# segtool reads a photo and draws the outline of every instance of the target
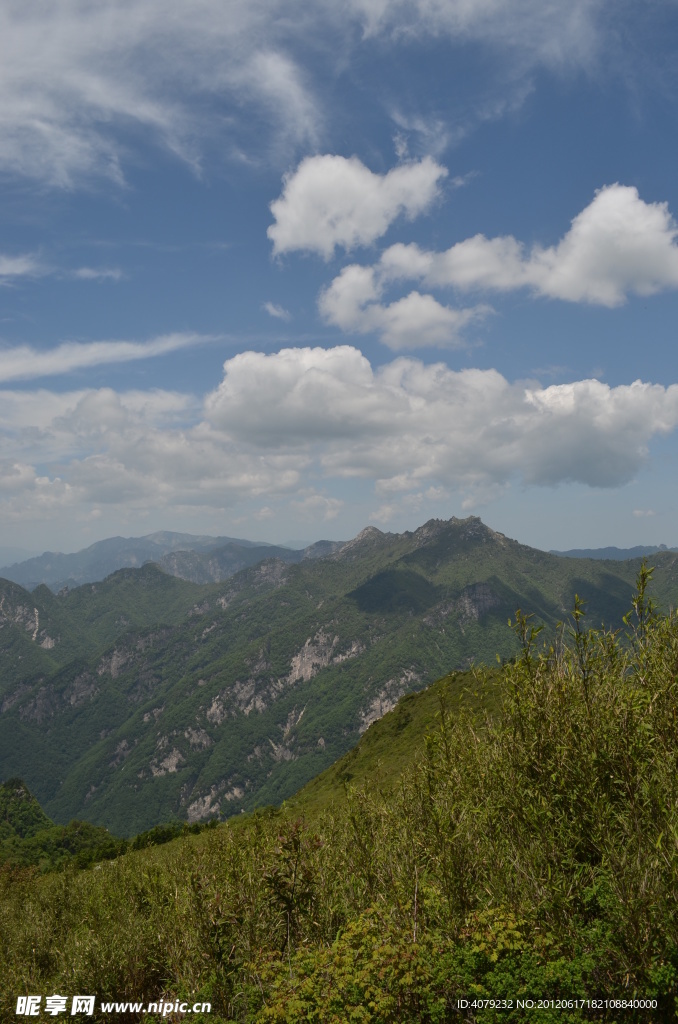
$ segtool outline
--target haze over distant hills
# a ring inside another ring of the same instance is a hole
[[[611,560],[620,561],[651,556],[662,552],[678,550],[674,548],[669,548],[664,543],[657,546],[637,546],[629,548],[620,548],[613,546],[590,549],[571,549],[564,551],[551,549],[549,553],[569,558],[585,558],[601,560]]]
[[[241,569],[254,564],[267,557],[276,557],[292,562],[327,554],[339,546],[333,542],[323,541],[299,551],[258,542],[228,537],[217,537],[160,531],[142,537],[134,538],[113,537],[97,542],[82,550],[71,554],[49,552],[0,568],[0,576],[31,590],[43,583],[56,593],[64,588],[102,580],[119,569],[139,567],[150,561],[159,563],[168,573],[197,582],[208,582],[224,579]]]
[[[82,818],[128,835],[172,818],[196,821],[282,801],[351,748],[362,733],[406,692],[420,689],[452,670],[513,655],[518,644],[506,621],[520,608],[545,625],[548,637],[572,609],[575,592],[587,602],[588,623],[619,626],[630,605],[640,560],[619,562],[566,559],[521,545],[472,518],[430,521],[415,531],[395,535],[370,527],[329,554],[292,563],[271,556],[218,582],[200,584],[173,577],[154,564],[119,570],[101,582],[91,582],[56,595],[43,585],[30,592],[11,581],[0,581],[0,779],[20,775],[56,822]],[[658,552],[652,593],[662,606],[678,603],[678,554]]]
[[[35,557],[37,552],[33,550],[9,546],[0,546],[0,566],[9,565]],[[3,570],[0,567],[0,572]]]

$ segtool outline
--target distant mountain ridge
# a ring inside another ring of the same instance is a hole
[[[549,553],[562,557],[573,558],[584,558],[600,560],[608,560],[621,561],[651,556],[659,553],[678,550],[677,548],[669,548],[664,543],[657,546],[637,546],[629,548],[620,548],[613,546],[591,549],[571,549],[564,551],[551,549]]]
[[[30,590],[43,584],[55,593],[65,587],[77,587],[85,583],[95,583],[121,568],[138,568],[146,562],[160,562],[177,552],[197,554],[195,559],[185,558],[180,562],[183,571],[173,571],[171,556],[165,567],[175,575],[186,575],[185,579],[193,579],[190,566],[196,565],[194,573],[203,583],[221,578],[271,555],[272,545],[228,537],[209,537],[192,534],[177,534],[168,530],[160,530],[144,537],[112,537],[71,554],[46,551],[41,555],[0,568],[0,576]],[[198,553],[205,554],[221,548],[226,549],[221,559],[226,574],[217,577],[209,572],[209,559],[198,558]],[[277,557],[289,560],[300,560],[304,555],[285,548],[275,548]]]
[[[49,552],[0,568],[0,577],[10,580],[31,591],[43,583],[56,593],[63,589],[103,580],[112,573],[125,568],[138,568],[149,562],[155,562],[167,573],[195,583],[204,584],[219,582],[267,558],[274,557],[291,564],[335,554],[343,547],[369,535],[385,537],[398,535],[380,532],[376,527],[368,527],[356,538],[348,542],[322,540],[300,549],[224,536],[197,535],[160,530],[141,537],[112,537],[95,543],[80,551],[68,554]],[[658,546],[639,546],[623,549],[614,546],[592,549],[549,550],[549,554],[561,557],[621,561],[677,550],[663,544]]]
[[[241,542],[233,542],[205,551],[188,550],[172,551],[156,561],[162,569],[170,574],[191,582],[203,584],[223,581],[243,569],[257,564],[265,559],[276,558],[288,563],[293,564],[309,559],[327,557],[342,548],[343,542],[321,541],[299,550],[269,545],[259,545],[243,546]]]

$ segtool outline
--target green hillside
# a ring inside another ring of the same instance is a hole
[[[576,592],[586,597],[590,623],[619,626],[630,604],[638,562],[617,563],[559,558],[521,545],[471,519],[431,522],[411,533],[389,535],[370,528],[329,556],[291,564],[270,558],[222,582],[202,586],[169,576],[154,566],[123,570],[105,580],[56,596],[43,587],[31,594],[6,582],[5,618],[0,637],[0,775],[23,777],[55,822],[85,819],[126,837],[172,819],[193,822],[226,817],[285,800],[348,752],[372,723],[395,706],[401,695],[421,690],[444,674],[514,656],[518,643],[505,624],[518,608],[531,611],[551,636],[572,607]],[[668,552],[657,557],[653,592],[665,608],[678,599],[678,556]]]

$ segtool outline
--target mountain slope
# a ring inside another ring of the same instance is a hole
[[[0,776],[22,775],[55,821],[81,816],[125,836],[174,817],[196,821],[282,801],[347,752],[374,721],[393,708],[402,694],[420,689],[452,670],[516,653],[516,638],[505,622],[519,608],[535,614],[551,634],[572,607],[575,592],[588,600],[589,621],[617,626],[629,608],[639,562],[608,563],[559,558],[521,545],[471,519],[432,522],[400,536],[369,528],[328,557],[289,564],[273,558],[241,571],[224,582],[200,586],[169,577],[153,566],[123,571],[101,584],[89,585],[50,600],[81,631],[71,639],[64,624],[60,642],[40,656],[55,661],[51,673],[46,661],[37,677],[7,675],[0,696]],[[678,597],[678,556],[667,552],[658,556],[654,594],[667,606]],[[60,644],[82,651],[85,640],[98,648],[69,661],[59,657]],[[35,653],[37,641],[26,627],[13,629]],[[11,633],[0,629],[0,657]]]

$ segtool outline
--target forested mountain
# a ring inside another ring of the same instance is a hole
[[[175,817],[194,822],[284,800],[351,748],[361,734],[406,692],[420,689],[451,670],[515,654],[517,640],[505,623],[520,607],[552,631],[571,609],[576,592],[588,601],[589,622],[619,625],[630,604],[639,562],[609,563],[564,559],[517,544],[474,519],[431,521],[412,533],[388,534],[370,527],[331,555],[292,564],[273,558],[242,570],[224,582],[199,585],[170,576],[154,565],[120,571],[105,580],[56,595],[41,586],[31,594],[10,582],[0,584],[0,777],[22,776],[54,821],[81,817],[126,836]],[[666,552],[657,557],[654,594],[666,607],[678,597],[678,556]]]

